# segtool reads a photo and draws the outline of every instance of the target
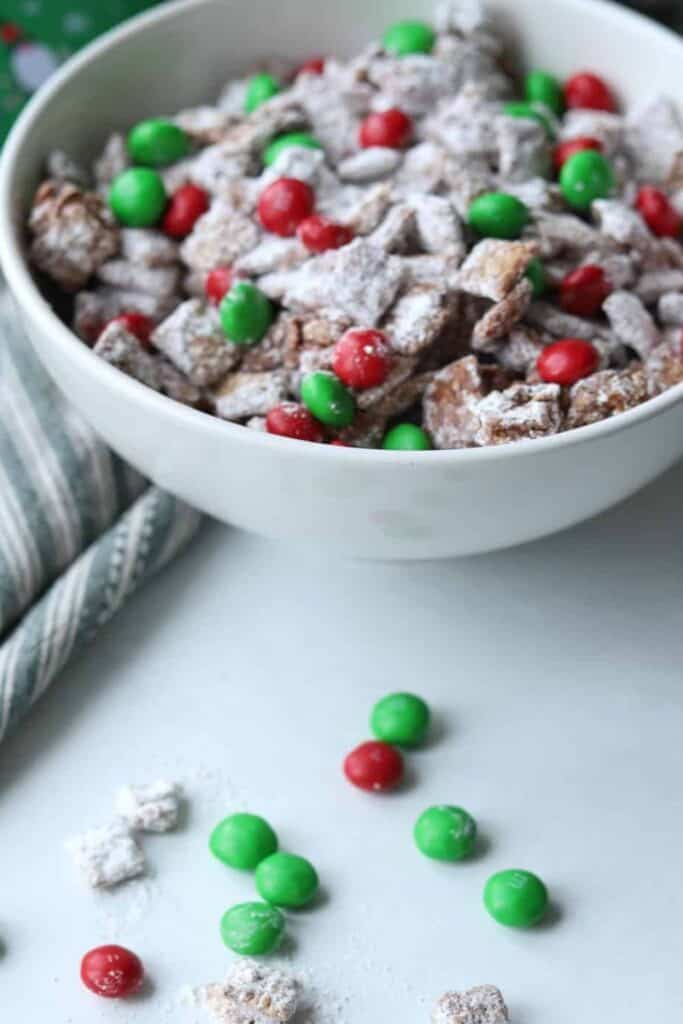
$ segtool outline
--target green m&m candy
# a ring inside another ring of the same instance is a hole
[[[167,195],[161,178],[157,172],[149,168],[137,167],[125,170],[115,178],[111,185],[108,198],[111,210],[119,221],[129,227],[148,227],[157,223],[164,212],[167,202]]]
[[[383,37],[383,48],[392,55],[400,57],[415,54],[430,54],[434,47],[436,39],[435,32],[429,24],[416,20],[406,20],[395,23],[387,29]]]
[[[135,163],[154,167],[170,164],[186,156],[190,150],[189,138],[182,128],[170,121],[162,119],[149,119],[141,122],[132,129],[128,137],[128,152]]]
[[[548,906],[548,894],[544,883],[534,874],[521,870],[507,870],[494,875],[487,882],[484,893],[485,906],[491,916],[499,923],[510,927],[527,928],[539,923],[546,913]]]
[[[237,813],[226,818],[217,825],[210,836],[209,847],[215,857],[230,867],[245,870],[253,870],[264,859],[276,851],[278,846],[277,836],[268,823],[257,815],[245,813]]]
[[[462,860],[472,853],[476,841],[477,829],[475,820],[462,808],[444,805],[429,808],[419,817],[414,830],[414,836],[417,847],[426,856],[434,860],[454,862]]]
[[[399,451],[420,451],[431,450],[432,446],[429,436],[423,429],[410,423],[403,423],[395,426],[388,431],[382,442],[382,448],[386,450]]]
[[[545,130],[549,136],[554,137],[555,131],[549,117],[530,103],[521,101],[514,101],[505,104],[503,110],[506,115],[510,117],[531,119],[537,121]]]
[[[315,136],[307,132],[294,132],[281,135],[272,140],[263,152],[263,163],[267,166],[271,166],[286,149],[294,147],[300,147],[314,149],[322,149],[322,145]]]
[[[234,344],[248,346],[258,343],[264,337],[272,323],[275,315],[271,302],[257,287],[247,282],[241,281],[235,284],[223,299],[219,308],[220,320],[226,337]]]
[[[595,150],[585,150],[574,155],[563,165],[560,175],[560,183],[563,196],[572,207],[580,211],[589,209],[593,201],[608,198],[615,186],[615,178],[612,165],[602,153]]]
[[[312,415],[322,423],[338,428],[349,426],[355,417],[355,401],[353,395],[334,374],[324,371],[308,374],[303,380],[301,386],[301,396],[303,403]]]
[[[371,714],[370,723],[372,732],[377,739],[399,746],[416,746],[423,741],[429,727],[430,713],[428,706],[420,697],[409,693],[395,693],[382,698],[374,707]]]
[[[285,926],[285,919],[281,912],[276,908],[265,903],[251,902],[234,906],[224,914],[220,924],[220,931],[224,944],[236,953],[243,956],[259,956],[268,954],[275,950],[282,938]]]
[[[525,277],[531,282],[533,291],[533,298],[539,298],[544,295],[547,290],[548,284],[547,272],[541,260],[537,258],[533,258],[530,262],[525,273]]]
[[[280,83],[271,75],[267,73],[260,73],[251,77],[247,85],[244,107],[246,113],[252,113],[268,100],[281,91]]]
[[[525,77],[525,99],[531,103],[541,103],[558,116],[562,115],[565,105],[563,88],[561,83],[553,74],[540,70],[533,70]]]
[[[280,851],[268,857],[259,864],[256,870],[255,880],[257,889],[262,898],[272,905],[294,908],[303,907],[314,898],[319,886],[317,873],[311,863],[302,857]]]
[[[520,200],[511,194],[500,192],[490,192],[482,195],[473,201],[469,208],[468,219],[470,226],[485,237],[509,240],[518,238],[522,233],[530,218],[529,208]]]

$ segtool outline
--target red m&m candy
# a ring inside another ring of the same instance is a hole
[[[141,988],[144,976],[142,963],[136,955],[123,947],[115,945],[106,945],[94,949],[85,954],[81,963],[80,975],[83,983],[88,989],[99,996],[112,999],[125,997],[133,994]]]
[[[359,142],[362,148],[381,147],[399,149],[407,144],[412,134],[413,128],[413,123],[411,118],[398,108],[391,108],[383,112],[370,114],[362,123],[359,134]]]
[[[549,383],[554,383],[564,386],[571,386],[579,380],[592,374],[599,368],[599,355],[596,349],[587,341],[575,338],[561,340],[546,347],[539,357],[537,363],[537,369],[542,380]]]
[[[576,316],[593,316],[600,310],[607,297],[611,294],[612,288],[602,268],[596,265],[587,265],[577,269],[566,276],[560,284],[560,303],[565,311]]]
[[[602,143],[596,138],[588,136],[583,136],[560,143],[555,147],[553,155],[553,160],[556,171],[559,172],[567,161],[576,154],[590,149],[602,152],[603,148]]]
[[[266,425],[268,433],[299,440],[320,443],[324,438],[321,426],[318,422],[304,406],[294,402],[285,402],[270,410],[266,418]]]
[[[566,106],[570,109],[586,109],[615,112],[617,107],[614,97],[609,87],[601,77],[589,72],[581,72],[570,78],[565,85],[565,98]]]
[[[110,323],[119,323],[139,340],[143,346],[147,346],[155,326],[154,321],[147,316],[138,312],[131,311],[120,314],[111,320]]]
[[[321,253],[333,249],[337,249],[351,242],[353,238],[353,231],[345,225],[340,224],[318,215],[313,215],[308,217],[300,223],[297,232],[300,241],[312,252]]]
[[[313,191],[307,183],[295,178],[280,178],[267,187],[261,195],[258,204],[259,221],[266,230],[283,237],[295,236],[298,226],[312,213],[315,201]]]
[[[188,235],[193,229],[196,222],[209,208],[209,196],[205,190],[194,184],[186,184],[178,189],[171,197],[162,222],[162,228],[166,234],[174,238],[182,238]]]
[[[298,67],[296,71],[295,76],[303,74],[322,75],[325,69],[325,59],[321,57],[312,57]]]
[[[376,387],[384,383],[391,369],[391,357],[384,333],[373,329],[363,330],[356,329],[347,331],[334,348],[332,367],[336,375],[349,387],[360,390]]]
[[[681,217],[665,193],[658,189],[650,186],[640,188],[636,198],[636,207],[654,234],[663,237],[677,237],[681,231],[682,223]]]
[[[377,741],[369,741],[362,744],[350,753],[344,761],[344,772],[348,780],[358,788],[372,792],[383,792],[394,788],[400,782],[403,775],[403,759],[399,751],[385,742]]]
[[[220,304],[222,300],[232,287],[236,276],[232,268],[228,266],[222,266],[216,268],[209,272],[205,280],[204,288],[207,298],[216,305]]]

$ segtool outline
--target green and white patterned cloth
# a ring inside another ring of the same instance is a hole
[[[96,634],[140,585],[173,558],[195,534],[200,522],[199,513],[153,486],[114,455],[64,401],[39,364],[19,326],[8,296],[0,295],[0,741],[8,734],[50,685],[73,653]]]

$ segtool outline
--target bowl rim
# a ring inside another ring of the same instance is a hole
[[[231,434],[234,441],[257,447],[265,446],[285,456],[298,452],[302,458],[375,461],[382,466],[409,461],[412,469],[440,464],[471,464],[545,454],[555,450],[574,447],[629,430],[661,414],[683,400],[683,382],[634,408],[596,423],[545,437],[480,448],[433,450],[418,452],[308,444],[242,426],[186,406],[149,388],[99,358],[58,316],[41,292],[31,272],[25,249],[17,239],[20,230],[12,200],[18,162],[36,121],[58,95],[63,85],[109,50],[121,46],[138,31],[179,18],[195,8],[214,5],[218,0],[175,0],[134,17],[99,37],[67,61],[29,101],[11,130],[0,158],[0,264],[15,300],[61,351],[68,351],[72,364],[91,378],[96,387],[100,378],[110,390],[128,398],[161,419],[172,419],[196,432]],[[630,23],[661,45],[675,47],[683,58],[683,40],[672,31],[637,12],[607,0],[592,0],[591,9],[616,27]],[[553,0],[575,12],[578,18],[586,13],[586,0]]]

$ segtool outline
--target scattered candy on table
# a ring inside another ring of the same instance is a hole
[[[141,989],[144,979],[143,966],[139,958],[126,948],[116,945],[106,945],[90,950],[82,959],[80,973],[83,984],[92,992],[101,997],[111,999],[123,998],[134,994]]]
[[[243,956],[262,956],[272,953],[280,943],[284,934],[285,926],[284,916],[276,907],[260,902],[249,902],[233,906],[223,916],[220,923],[221,936],[226,946],[236,953]]]
[[[394,693],[383,698],[375,704],[370,717],[371,730],[376,738],[387,743],[405,747],[414,747],[419,745],[425,740],[430,724],[430,709],[423,699],[411,693]]]
[[[318,890],[319,883],[317,874],[312,864],[304,858],[287,852],[276,852],[262,860],[256,869],[255,881],[258,892],[265,901],[278,907],[293,908],[303,907],[313,900]]]
[[[215,857],[228,866],[243,870],[253,870],[267,857],[275,853],[278,847],[277,835],[265,819],[251,813],[236,813],[224,819],[216,826],[211,835],[209,845],[211,851]]]
[[[455,862],[465,859],[471,854],[475,846],[477,835],[476,822],[468,812],[459,807],[442,805],[432,807],[423,812],[415,825],[414,836],[417,847],[425,856],[435,860]]]
[[[544,883],[535,875],[527,871],[517,870],[506,870],[493,875],[486,884],[484,892],[484,904],[490,915],[500,924],[517,928],[528,928],[537,924],[545,917],[548,907],[548,894]]]
[[[385,792],[396,788],[402,780],[404,771],[403,759],[399,751],[387,743],[379,741],[368,741],[355,748],[344,760],[344,772],[348,780],[356,787],[369,792]]]

